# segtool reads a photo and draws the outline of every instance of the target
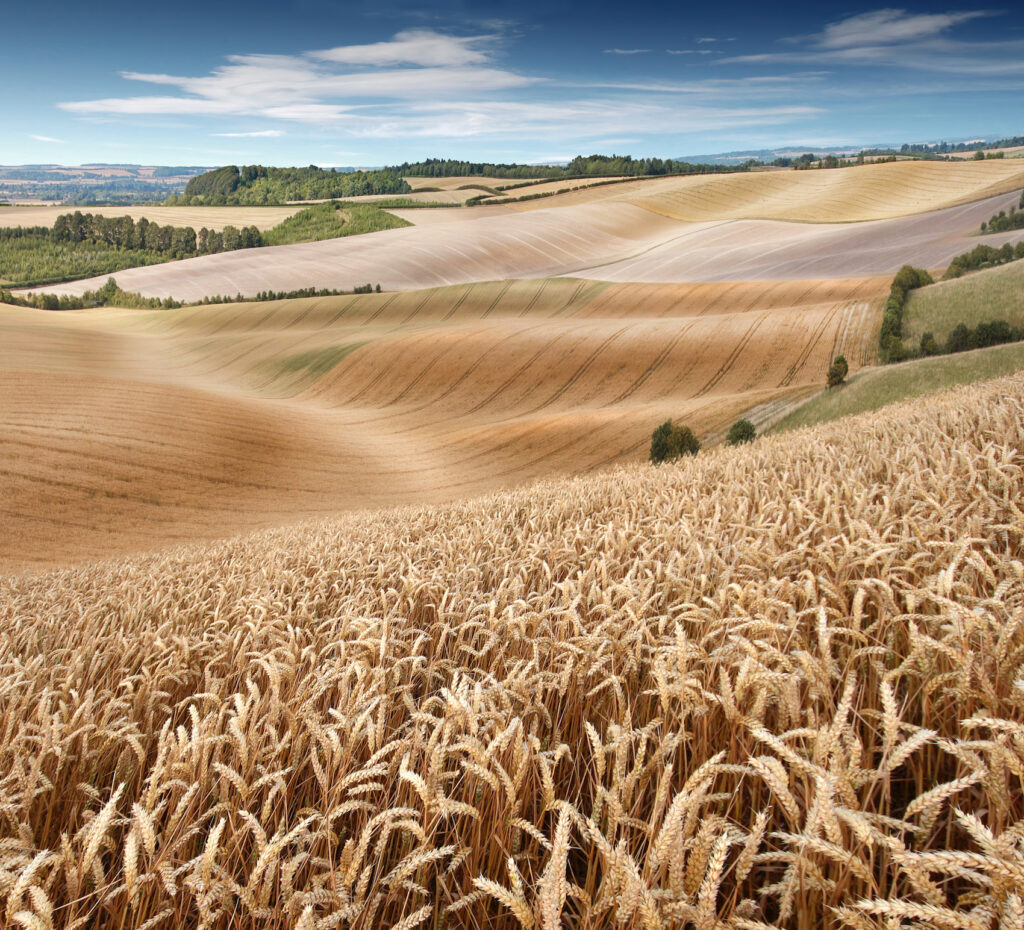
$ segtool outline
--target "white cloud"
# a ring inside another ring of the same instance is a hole
[[[270,138],[285,135],[283,128],[237,131],[221,129],[226,119],[311,125],[347,139],[443,138],[536,136],[556,151],[570,135],[584,141],[634,137],[639,133],[672,134],[722,128],[798,123],[822,111],[797,104],[768,87],[762,91],[756,80],[678,84],[597,84],[557,82],[500,67],[494,59],[496,39],[492,36],[454,37],[428,30],[406,30],[387,42],[287,55],[234,55],[205,75],[180,75],[131,71],[121,74],[125,80],[159,89],[156,93],[65,102],[59,105],[71,113],[92,117],[185,116],[219,119],[210,134],[227,138]],[[608,54],[643,54],[648,49],[610,49]],[[544,84],[544,99],[521,92]]]
[[[718,41],[718,39],[713,37],[703,37],[695,39],[698,44],[714,43]]]
[[[793,37],[785,41],[805,48],[792,51],[762,53],[723,58],[717,64],[825,63],[832,65],[861,65],[876,68],[882,66],[961,74],[987,75],[1024,73],[1024,41],[1017,39],[986,41],[967,41],[947,35],[954,27],[982,17],[994,15],[991,11],[966,11],[937,14],[914,14],[902,9],[885,8],[852,16],[826,25],[822,32],[813,35]]]
[[[605,54],[626,55],[631,55],[644,54],[650,52],[650,49],[645,49],[637,48],[631,49],[610,48],[602,50]]]
[[[30,134],[30,138],[40,142],[52,144],[66,144],[65,141],[60,139],[42,135]]]
[[[229,132],[211,133],[211,136],[229,138],[272,138],[281,137],[287,134],[282,130],[277,130],[269,129],[267,130],[240,132]]]
[[[704,55],[721,54],[713,50],[707,49],[692,49],[688,50],[666,49],[667,53],[671,55]]]
[[[489,61],[489,55],[485,49],[494,42],[497,37],[493,35],[458,37],[439,33],[429,29],[409,29],[398,33],[389,41],[357,46],[345,46],[308,53],[310,57],[318,60],[350,65],[377,66],[412,65],[430,67],[458,67],[481,64]]]
[[[177,94],[128,96],[60,103],[61,108],[77,114],[261,116],[298,121],[343,120],[355,107],[384,99],[409,100],[491,92],[526,86],[538,80],[491,65],[482,45],[493,41],[494,36],[453,37],[427,30],[409,30],[398,34],[392,41],[370,45],[341,47],[295,55],[235,55],[206,75],[194,76],[127,71],[121,74],[127,80],[175,89]]]
[[[827,24],[823,32],[815,37],[817,44],[824,48],[844,48],[915,41],[936,36],[961,23],[990,15],[985,11],[972,11],[938,14],[910,14],[901,9],[881,9],[852,16],[839,21]]]

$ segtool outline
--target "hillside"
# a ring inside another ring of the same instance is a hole
[[[1024,379],[1020,376],[657,469],[640,465],[447,507],[390,510],[143,559],[0,582],[0,752],[12,762],[4,787],[3,860],[6,909],[22,925],[154,926],[261,927],[583,927],[602,928],[895,926],[886,915],[908,915],[927,926],[1013,927],[1020,913],[1024,640],[1020,500],[1024,492]]]
[[[904,339],[909,346],[917,346],[924,332],[932,332],[941,346],[951,331],[959,322],[973,328],[984,321],[1003,320],[1015,327],[1024,327],[1024,260],[1011,263],[979,271],[948,281],[942,281],[910,293],[904,316]]]
[[[803,397],[822,385],[831,355],[845,350],[855,368],[873,358],[878,300],[885,294],[886,279],[783,283],[671,285],[620,285],[559,279],[494,282],[425,291],[209,306],[151,313],[110,310],[51,313],[0,307],[0,442],[12,452],[0,479],[6,531],[0,538],[0,569],[45,566],[146,550],[370,506],[434,502],[645,457],[652,428],[667,417],[682,417],[704,438],[722,432],[744,410]]]
[[[1019,194],[1009,194],[929,213],[869,222],[820,224],[759,220],[721,220],[687,224],[628,202],[593,202],[521,212],[509,207],[494,207],[390,211],[415,226],[347,239],[283,247],[251,254],[237,252],[119,273],[121,287],[147,295],[194,301],[211,294],[286,291],[309,286],[347,289],[362,281],[380,282],[386,290],[406,290],[477,281],[569,275],[610,281],[671,282],[839,278],[892,274],[907,261],[921,267],[939,268],[974,245],[981,220],[1018,199]],[[87,279],[51,289],[57,293],[79,294],[104,282]],[[1024,239],[1024,229],[985,237],[993,245]]]

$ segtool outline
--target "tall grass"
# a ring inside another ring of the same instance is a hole
[[[1024,907],[1024,513],[1024,378],[1016,377],[841,423],[706,454],[669,468],[632,467],[450,507],[389,511],[157,557],[0,582],[0,886],[8,926],[154,928],[617,928],[1019,927]]]
[[[904,318],[904,340],[910,348],[917,347],[924,332],[932,332],[940,345],[944,345],[949,333],[961,322],[972,328],[983,322],[1000,319],[1015,327],[1024,328],[1024,261],[1016,261],[947,281],[943,281],[912,292],[908,296]]]

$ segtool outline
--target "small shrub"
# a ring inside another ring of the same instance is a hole
[[[741,419],[732,424],[728,432],[726,440],[728,445],[738,445],[752,441],[756,436],[756,430],[752,422],[746,419]]]
[[[844,383],[849,371],[848,363],[844,355],[839,355],[834,359],[827,372],[827,383],[830,388],[838,386]]]

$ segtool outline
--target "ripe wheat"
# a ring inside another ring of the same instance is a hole
[[[1024,859],[1024,375],[656,469],[640,465],[448,507],[386,511],[154,557],[0,581],[0,886],[6,925],[30,928],[402,928],[604,928],[1021,927]]]

